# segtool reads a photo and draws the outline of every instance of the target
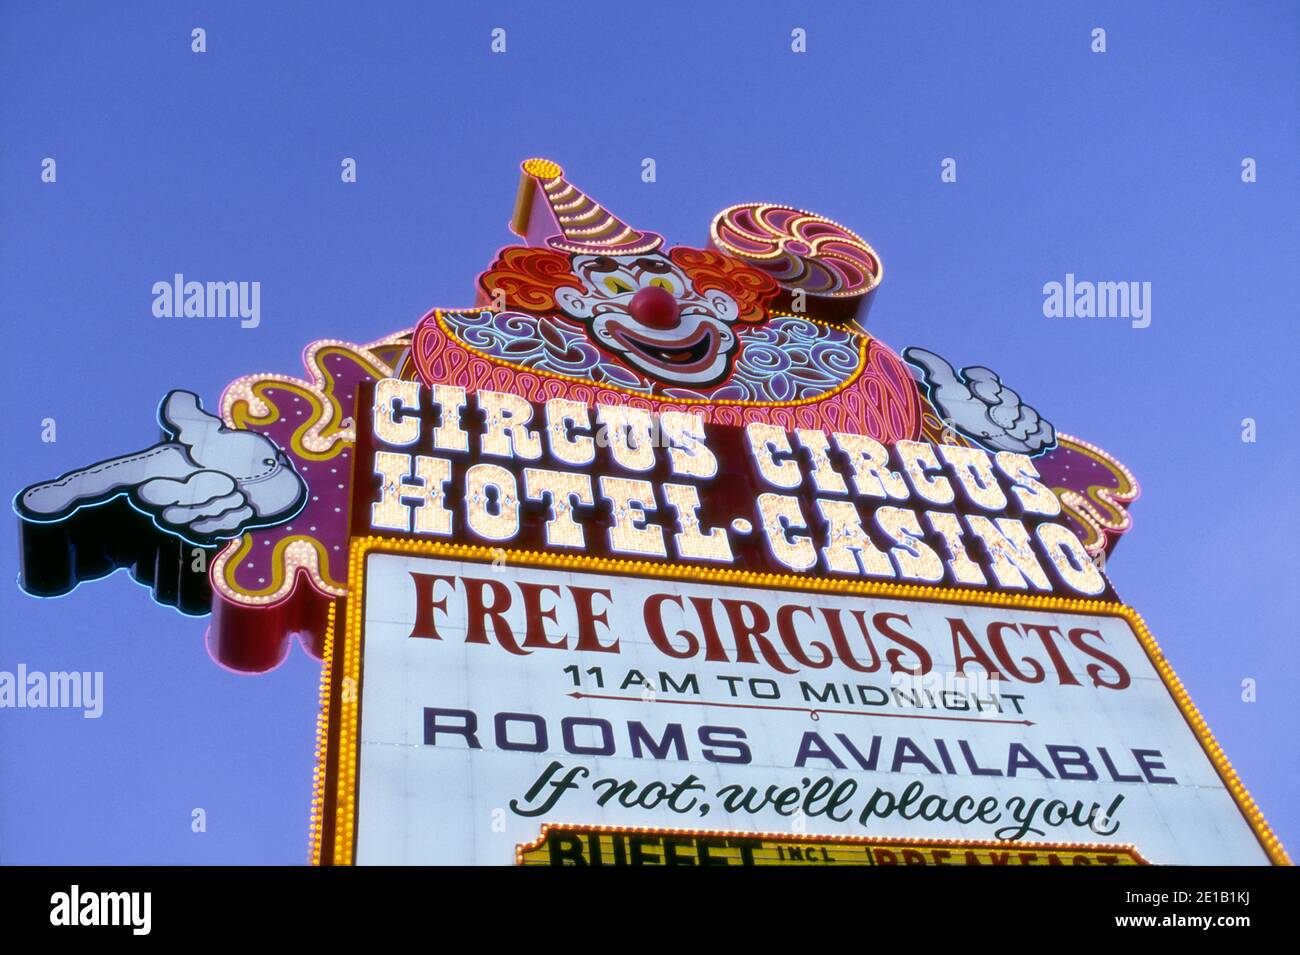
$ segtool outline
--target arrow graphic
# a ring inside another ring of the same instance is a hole
[[[819,720],[822,714],[828,714],[903,719],[922,719],[951,722],[986,723],[1030,726],[1035,725],[1033,721],[976,717],[951,716],[934,714],[902,714],[838,709],[766,704],[663,699],[653,698],[648,700],[640,696],[624,696],[586,693],[574,691],[565,695],[577,699],[594,699],[627,702],[647,702],[667,704],[799,712],[808,714],[813,721]]]

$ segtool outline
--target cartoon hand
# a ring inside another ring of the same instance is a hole
[[[983,366],[968,366],[957,373],[945,359],[924,349],[909,346],[903,353],[905,360],[920,371],[919,380],[928,387],[930,400],[939,414],[948,424],[973,442],[990,451],[1012,451],[1031,455],[1055,445],[1056,438],[1053,425],[1039,416],[1036,410],[1023,402],[1017,393],[1003,384],[995,372]]]
[[[160,529],[204,545],[239,535],[250,526],[264,526],[291,518],[305,499],[306,487],[287,457],[271,440],[256,432],[226,428],[220,419],[202,410],[196,395],[180,390],[168,393],[159,409],[159,419],[170,439],[146,449],[75,470],[49,482],[33,485],[20,493],[14,505],[23,519],[44,524],[64,520],[81,508],[99,505],[125,494],[135,507],[151,515]]]

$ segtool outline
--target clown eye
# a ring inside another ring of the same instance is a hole
[[[607,276],[604,281],[606,287],[613,295],[624,294],[632,291],[632,287],[626,282],[615,276]]]
[[[675,293],[675,287],[673,283],[670,279],[662,277],[657,277],[651,280],[649,284],[663,289],[671,293]]]

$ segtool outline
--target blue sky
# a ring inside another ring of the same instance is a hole
[[[154,408],[169,388],[191,388],[213,403],[228,380],[257,371],[298,373],[301,346],[323,336],[363,342],[410,325],[432,305],[468,305],[474,278],[507,236],[519,160],[543,154],[627,220],[683,244],[703,244],[712,213],[733,202],[770,199],[814,210],[849,225],[875,246],[886,266],[869,325],[891,347],[927,346],[959,364],[988,364],[1061,429],[1108,448],[1142,481],[1134,526],[1108,567],[1120,594],[1143,614],[1253,794],[1292,852],[1300,845],[1300,728],[1291,696],[1300,676],[1293,610],[1300,509],[1286,489],[1300,465],[1296,388],[1300,185],[1300,9],[1293,3],[841,3],[476,4],[35,3],[0,5],[0,311],[14,364],[0,466],[6,496],[33,481],[155,441]],[[218,669],[203,650],[204,623],[158,606],[120,574],[49,602],[0,586],[0,670],[103,670],[107,702],[99,721],[68,711],[0,711],[0,863],[297,863],[305,860],[318,665],[298,651],[272,674],[243,678]],[[198,279],[260,281],[261,327],[153,318],[151,286],[179,271]],[[1152,325],[1044,318],[1041,287],[1072,272],[1080,278],[1152,282]],[[0,547],[0,580],[16,578],[15,532]],[[507,29],[507,54],[489,53],[489,31]],[[357,159],[358,183],[339,182],[341,158]],[[191,53],[191,28],[206,28],[208,53]],[[807,30],[807,54],[790,52],[792,28]],[[42,158],[57,159],[57,183],[40,182]],[[1106,28],[1107,52],[1089,52],[1092,28]],[[957,159],[957,183],[939,181],[944,157]],[[1241,182],[1242,158],[1257,160],[1258,182]],[[642,158],[656,159],[657,183],[640,181]],[[57,420],[57,442],[41,442],[41,419]],[[1257,420],[1258,441],[1241,442],[1242,418]],[[207,832],[191,833],[192,809],[206,810]],[[1245,678],[1257,680],[1257,702],[1241,701]]]

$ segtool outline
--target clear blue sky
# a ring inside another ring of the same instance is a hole
[[[365,341],[412,324],[429,306],[469,304],[474,276],[505,241],[520,159],[547,155],[627,220],[685,244],[703,244],[711,214],[729,203],[759,199],[792,203],[840,220],[873,243],[886,265],[870,326],[890,346],[924,345],[961,364],[988,363],[1061,429],[1102,445],[1128,464],[1144,486],[1134,526],[1109,566],[1119,592],[1143,613],[1253,794],[1292,852],[1300,850],[1300,731],[1294,697],[1300,671],[1294,610],[1300,422],[1298,414],[1300,9],[1295,3],[774,3],[538,4],[40,3],[0,3],[0,309],[12,365],[0,467],[5,498],[29,482],[155,441],[154,408],[167,389],[185,386],[213,403],[228,380],[254,371],[298,372],[301,346],[319,336]],[[67,711],[0,711],[0,863],[297,863],[305,860],[318,665],[299,651],[271,675],[241,678],[215,667],[202,647],[205,623],[157,606],[122,574],[43,603],[18,592],[13,528],[0,555],[0,670],[103,670],[107,702],[98,722]],[[178,271],[196,279],[261,281],[261,327],[153,318],[151,286]],[[1041,287],[1065,276],[1152,282],[1152,325],[1043,318]],[[489,31],[507,29],[508,53],[489,53]],[[341,158],[357,159],[359,182],[339,182]],[[1107,29],[1107,53],[1089,52],[1091,28]],[[807,54],[789,52],[792,28],[807,29]],[[190,30],[207,29],[208,53],[191,53]],[[958,182],[939,182],[944,157],[958,159]],[[57,184],[40,182],[42,158],[57,159]],[[1240,181],[1242,158],[1257,159],[1258,183]],[[657,160],[658,182],[640,181],[641,158]],[[1258,443],[1239,440],[1245,416],[1258,421]],[[39,441],[45,417],[57,419],[57,443]],[[1258,680],[1258,702],[1241,701],[1242,679]],[[190,832],[193,808],[207,811],[207,832]]]

